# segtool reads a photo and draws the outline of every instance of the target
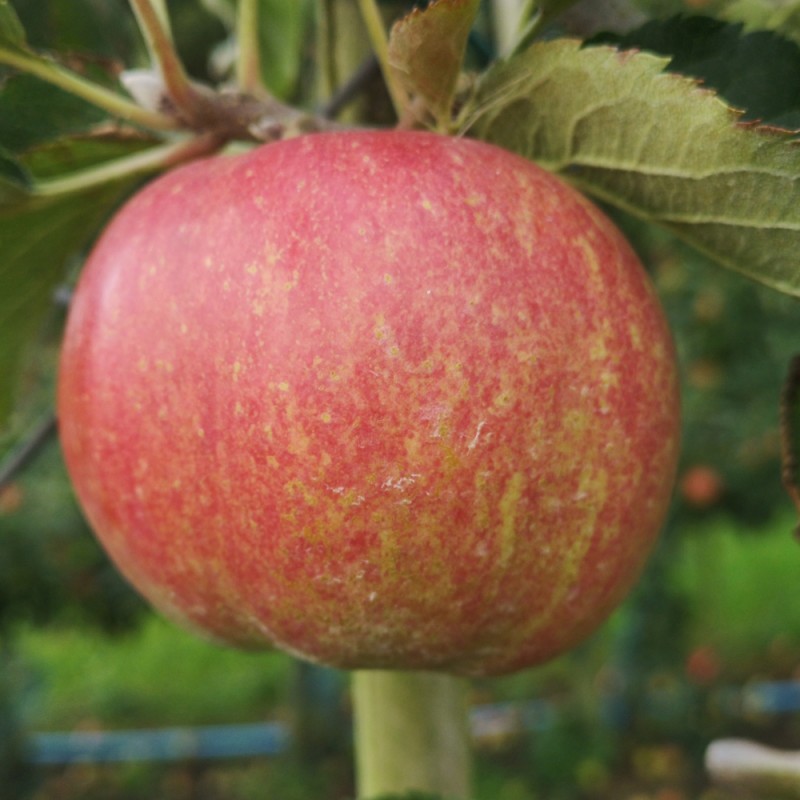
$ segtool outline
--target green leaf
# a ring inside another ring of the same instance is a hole
[[[122,186],[111,184],[92,191],[44,199],[30,195],[23,201],[0,209],[0,284],[5,289],[0,295],[0,428],[4,425],[12,408],[17,372],[22,352],[35,333],[50,302],[55,287],[66,278],[66,263],[90,238],[121,194]]]
[[[133,130],[127,131],[121,129],[106,131],[100,130],[63,138],[45,143],[22,154],[19,159],[25,173],[34,179],[40,181],[72,175],[84,170],[124,158],[158,144],[159,140]]]
[[[389,44],[389,63],[408,93],[421,99],[440,127],[445,127],[450,119],[452,105],[461,71],[469,35],[479,7],[479,0],[438,0],[422,11],[416,9],[393,26]]]
[[[264,8],[260,15],[261,25],[261,59],[264,81],[274,94],[283,99],[288,99],[296,92],[302,63],[305,56],[303,42],[308,31],[314,6],[307,0],[261,0]]]
[[[17,153],[50,140],[81,131],[105,119],[107,115],[85,101],[32,76],[17,74],[7,79],[0,90],[0,146]]]
[[[0,46],[6,46],[16,48],[24,48],[26,44],[25,30],[19,18],[8,0],[0,0]]]
[[[733,0],[733,2],[727,2],[723,7],[716,9],[716,16],[726,21],[743,23],[748,30],[773,30],[796,41],[800,41],[800,2],[796,0],[783,0],[779,4],[772,0]]]
[[[653,20],[623,36],[604,34],[589,42],[614,44],[621,49],[636,48],[671,57],[667,69],[701,79],[705,86],[714,89],[732,105],[745,111],[744,118],[777,125],[790,114],[800,112],[800,46],[770,31],[759,31],[743,34],[743,26],[701,16],[688,17],[680,16],[666,20]]]
[[[539,43],[512,59],[489,70],[465,116],[467,133],[524,155],[563,175],[589,194],[667,229],[716,260],[780,291],[800,296],[800,149],[785,132],[742,124],[736,112],[691,79],[664,71],[666,60],[652,55],[597,47],[581,49],[580,41],[562,39]]]
[[[4,287],[0,295],[0,429],[4,424],[13,406],[17,370],[22,353],[39,326],[51,300],[54,289],[66,278],[68,264],[91,239],[116,203],[142,177],[140,171],[119,174],[115,179],[79,190],[50,195],[38,194],[36,180],[79,174],[83,170],[123,161],[126,156],[133,156],[150,142],[145,138],[118,132],[104,136],[87,136],[53,142],[28,152],[23,160],[14,159],[0,151],[0,286]]]
[[[0,207],[24,200],[30,190],[30,176],[17,159],[0,147]]]
[[[138,36],[134,19],[127,0],[24,0],[15,0],[18,14],[27,34],[27,42],[32,49],[73,54],[80,53],[90,53],[105,59],[123,60],[130,63],[141,49],[141,40]]]

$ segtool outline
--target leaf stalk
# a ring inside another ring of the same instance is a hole
[[[178,127],[178,121],[169,115],[146,109],[117,93],[109,90],[47,59],[17,50],[0,47],[0,63],[41,79],[78,97],[107,112],[113,116],[141,126],[160,131],[173,130]]]
[[[68,176],[37,182],[31,191],[34,197],[52,197],[87,190],[114,181],[165,170],[184,162],[212,154],[225,143],[217,137],[210,134],[154,147],[98,166],[79,171]]]

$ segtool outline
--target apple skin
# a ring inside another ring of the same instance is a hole
[[[246,647],[274,644],[304,658],[344,668],[432,669],[467,675],[504,674],[544,661],[581,641],[601,623],[635,582],[658,534],[671,495],[679,440],[678,380],[671,335],[644,271],[617,229],[583,196],[529,161],[485,143],[420,132],[378,131],[311,135],[178,168],[147,186],[115,216],[90,257],[75,293],[62,354],[58,402],[63,449],[76,492],[91,525],[124,575],[163,613],[219,640]]]

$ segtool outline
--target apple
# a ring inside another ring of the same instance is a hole
[[[543,661],[578,643],[601,623],[634,583],[656,538],[672,491],[679,434],[678,380],[671,335],[647,276],[621,234],[595,206],[559,179],[517,155],[479,141],[408,131],[348,131],[311,135],[185,165],[152,182],[116,214],[88,260],[74,295],[61,360],[58,401],[65,459],[86,516],[120,570],[161,612],[217,639],[246,647],[273,644],[307,659],[346,668],[432,669],[467,675],[503,674]]]

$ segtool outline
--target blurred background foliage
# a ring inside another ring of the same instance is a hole
[[[779,746],[800,748],[800,722],[793,716],[747,704],[747,688],[761,681],[800,680],[800,598],[795,590],[799,547],[792,535],[796,517],[780,483],[779,398],[787,364],[798,348],[798,303],[721,269],[668,236],[616,215],[651,273],[674,330],[682,369],[684,422],[683,453],[671,515],[662,542],[638,588],[604,628],[581,648],[541,668],[500,680],[473,682],[473,701],[482,706],[513,701],[483,719],[478,740],[478,800],[714,800],[724,797],[708,787],[700,767],[704,747],[713,736],[748,735]],[[35,771],[25,759],[28,733],[49,730],[92,730],[273,720],[297,723],[305,677],[292,659],[279,653],[243,654],[205,643],[156,618],[116,573],[88,530],[73,500],[55,439],[0,492],[0,798],[137,800],[142,797],[310,800],[336,800],[352,796],[347,697],[343,675],[326,675],[340,689],[329,713],[337,722],[312,748],[271,760],[254,759],[215,764],[75,765]],[[113,70],[141,62],[143,48],[124,0],[18,0],[14,3],[35,46],[91,56],[92,68]],[[13,427],[0,440],[0,458],[9,455],[50,411],[63,311],[55,304],[25,354]],[[218,79],[226,68],[231,33],[227,0],[176,0],[169,3],[181,50],[194,77]],[[2,114],[30,89],[25,79],[0,75],[0,141],[16,150],[39,144],[49,129],[40,115],[51,114],[60,130],[85,123],[88,109],[61,96],[38,95],[29,116]],[[763,1],[639,0],[634,9],[657,15],[711,13],[749,28],[767,24],[794,40],[800,31],[796,4]],[[304,6],[271,1],[285,12],[288,35],[267,70],[282,96],[292,98],[322,91],[308,76],[320,46],[316,31],[306,29]],[[469,57],[479,64],[490,56],[491,32],[485,24],[477,33]]]

